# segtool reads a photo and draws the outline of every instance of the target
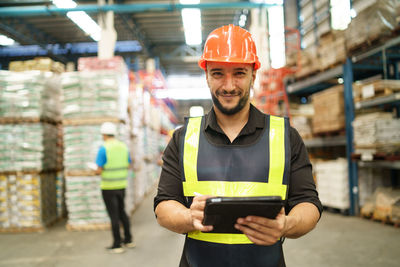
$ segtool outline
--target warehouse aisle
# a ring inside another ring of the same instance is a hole
[[[152,211],[154,191],[149,194],[138,208],[133,217],[132,228],[136,238],[137,247],[117,255],[108,254],[104,248],[110,243],[110,235],[109,231],[85,232],[67,232],[63,222],[43,233],[19,234],[0,234],[0,266],[15,267],[71,267],[90,266],[103,267],[113,266],[122,267],[128,266],[169,267],[178,266],[184,236],[172,233],[158,226]],[[357,266],[369,267],[375,266],[396,267],[400,261],[398,250],[400,246],[400,229],[387,225],[355,217],[345,217],[341,215],[325,212],[316,229],[308,235],[300,239],[285,241],[284,248],[288,267],[294,266],[298,267]]]
[[[172,233],[158,226],[153,213],[153,198],[156,191],[152,191],[145,199],[138,208],[135,213],[132,220],[132,230],[138,247],[126,251],[122,254],[110,254],[104,249],[111,244],[111,232],[107,231],[83,232],[68,232],[65,228],[65,221],[59,224],[47,231],[42,233],[4,234],[0,235],[0,266],[19,267],[79,267],[83,266],[88,267],[106,267],[110,266],[123,267],[159,267],[176,266],[180,258],[184,240],[184,236]]]

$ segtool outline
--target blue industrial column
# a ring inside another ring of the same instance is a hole
[[[350,215],[358,215],[359,211],[359,196],[358,175],[357,164],[351,159],[351,155],[354,151],[353,142],[353,130],[352,123],[355,117],[352,87],[353,81],[353,71],[351,59],[347,58],[345,63],[343,67],[344,89],[344,96],[346,124],[346,144],[347,142],[346,150],[348,165],[349,182],[350,210]]]

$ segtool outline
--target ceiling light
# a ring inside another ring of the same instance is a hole
[[[182,17],[185,37],[185,41],[187,45],[199,45],[202,43],[201,20],[201,13],[200,9],[192,8],[185,8],[181,10]],[[180,0],[181,5],[182,4],[199,4],[200,0]]]
[[[79,27],[93,39],[93,40],[98,41],[101,39],[101,29],[99,25],[85,12],[81,11],[71,11],[66,14],[68,18],[69,18]],[[77,5],[74,1],[70,0],[53,0],[53,4],[58,7],[61,8],[73,8],[77,6]]]
[[[101,36],[101,30],[98,24],[90,17],[84,12],[82,11],[75,11],[73,12],[69,12],[67,13],[67,17],[68,17],[76,24],[86,33],[91,36],[92,40],[99,41]]]
[[[10,46],[15,44],[16,43],[15,40],[12,39],[4,35],[1,35],[0,33],[0,45],[3,46]]]

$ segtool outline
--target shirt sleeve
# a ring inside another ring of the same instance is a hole
[[[288,199],[287,204],[285,208],[288,214],[292,208],[298,204],[305,202],[313,203],[318,209],[321,215],[323,209],[322,205],[319,199],[312,173],[312,166],[309,160],[308,154],[304,143],[299,134],[295,129],[291,127],[290,130],[291,154],[291,168],[289,186]]]
[[[154,199],[154,210],[160,202],[167,200],[174,200],[179,202],[188,208],[188,204],[183,194],[182,176],[181,174],[179,157],[180,158],[179,148],[180,136],[182,132],[182,127],[174,132],[173,136],[167,146],[164,152],[163,157],[163,164],[162,168],[159,182],[157,195]]]
[[[131,165],[132,161],[129,151],[128,152],[128,161]]]
[[[98,154],[97,152],[96,163],[99,167],[103,167],[106,164],[107,160],[106,155],[106,151],[104,146],[101,146],[99,149]]]

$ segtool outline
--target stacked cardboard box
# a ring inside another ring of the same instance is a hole
[[[58,218],[56,203],[57,199],[55,182],[56,182],[55,172],[47,172],[43,173],[33,172],[9,172],[0,174],[0,231],[29,231],[42,230],[49,224]]]
[[[338,158],[340,159],[329,161],[319,161],[314,164],[315,173],[316,177],[316,182],[320,200],[323,205],[328,207],[340,209],[344,210],[349,208],[349,193],[348,171],[347,160],[343,158]]]
[[[362,81],[358,81],[353,84],[353,94],[354,102],[358,102],[378,97],[385,96],[400,92],[400,80],[390,80],[374,79],[372,80]]]
[[[52,59],[44,57],[39,57],[31,60],[21,61],[11,61],[9,65],[9,70],[12,71],[24,71],[33,70],[48,71],[52,72],[61,73],[65,71],[65,65],[59,62],[53,61]]]
[[[345,128],[345,116],[344,107],[343,86],[339,85],[330,88],[321,92],[314,94],[312,98],[312,102],[314,107],[314,115],[312,121],[313,133],[318,134],[328,132],[339,131]]]
[[[335,66],[344,62],[346,58],[346,52],[345,37],[343,31],[331,31],[325,35],[320,38],[320,42],[318,47],[319,61],[320,62],[319,67],[321,71],[328,69],[330,67]]]
[[[292,127],[293,127],[299,132],[300,136],[304,139],[308,139],[312,138],[312,129],[311,124],[312,118],[314,115],[314,109],[312,104],[295,104],[291,103],[290,106],[291,121],[290,122]]]
[[[317,46],[313,45],[311,45],[305,49],[301,50],[300,55],[300,65],[297,70],[295,74],[296,79],[297,78],[302,78],[314,73],[319,70],[319,57],[317,49]]]

